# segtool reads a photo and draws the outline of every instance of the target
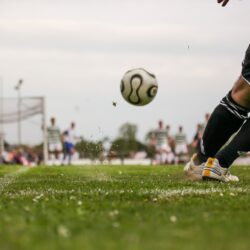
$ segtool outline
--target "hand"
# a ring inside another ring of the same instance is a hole
[[[223,8],[225,6],[226,6],[229,1],[230,0],[217,0],[218,3],[222,3]]]

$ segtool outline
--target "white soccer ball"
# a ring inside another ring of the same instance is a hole
[[[126,72],[122,78],[120,87],[121,93],[124,99],[131,104],[138,106],[142,106],[147,104],[151,102],[157,94],[158,86],[157,80],[154,74],[151,73],[141,68],[137,68],[139,69],[133,69]]]

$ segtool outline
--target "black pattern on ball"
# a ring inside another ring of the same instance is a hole
[[[120,89],[122,93],[124,92],[125,88],[125,84],[123,80],[121,82]]]
[[[156,95],[158,88],[157,86],[153,86],[149,88],[147,92],[147,95],[151,98],[152,98]]]
[[[131,90],[128,96],[129,103],[130,101],[131,103],[136,105],[140,104],[141,100],[140,96],[139,95],[139,91],[143,83],[143,78],[140,74],[136,74],[132,76],[130,80],[130,84]],[[140,82],[140,83],[136,90],[135,91],[134,88],[133,83],[132,83],[135,78],[139,78]],[[133,93],[134,90],[135,92],[138,99],[138,101],[133,101],[131,98],[131,97]]]

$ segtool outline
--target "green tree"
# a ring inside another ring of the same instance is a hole
[[[136,135],[138,130],[137,125],[128,123],[125,123],[120,127],[118,137],[114,140],[113,141],[111,147],[111,151],[115,151],[116,152],[118,157],[119,157],[123,160],[125,158],[138,151],[144,150],[145,151],[146,147],[145,145],[138,141]]]
[[[122,125],[119,130],[119,137],[124,139],[125,140],[132,141],[136,141],[136,135],[138,130],[137,125],[128,123],[126,123]]]
[[[93,142],[94,141],[89,141],[82,139],[81,141],[76,144],[76,149],[79,153],[81,157],[86,157],[91,159],[92,160],[99,158],[103,150],[103,146],[101,141]]]

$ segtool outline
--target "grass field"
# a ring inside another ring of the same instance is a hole
[[[190,182],[183,179],[182,172],[182,167],[170,166],[155,167],[127,166],[42,167],[31,168],[12,166],[1,166],[0,171],[0,249],[127,249],[131,250],[136,249],[173,249],[214,249],[238,250],[249,249],[250,243],[250,167],[235,167],[233,174],[239,175],[241,182],[234,184],[226,184],[211,182]]]

